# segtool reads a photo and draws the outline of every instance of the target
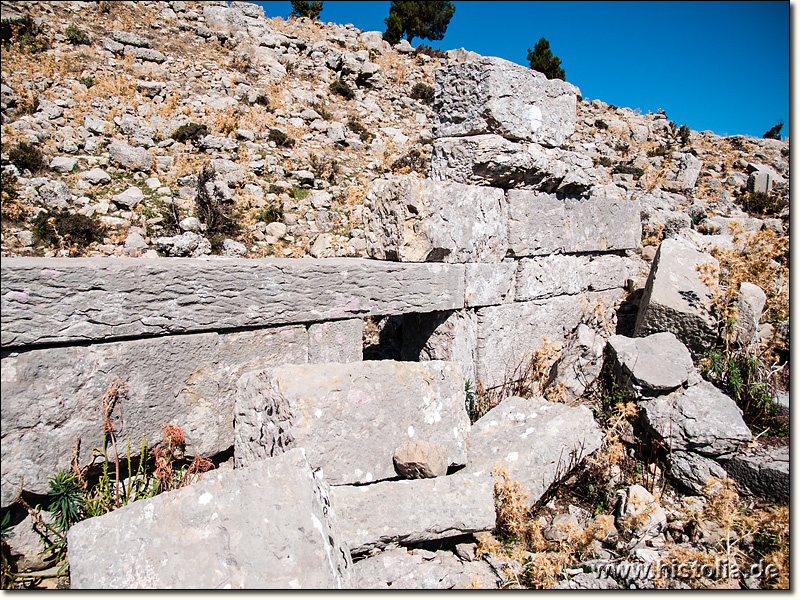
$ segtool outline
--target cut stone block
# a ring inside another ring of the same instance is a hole
[[[482,134],[498,134],[510,140],[524,140],[559,147],[573,134],[575,125],[578,88],[561,80],[546,78],[543,74],[500,58],[482,57],[465,62],[448,64],[436,71],[434,110],[436,114],[433,133],[436,137],[467,136]]]
[[[691,452],[676,451],[672,453],[670,464],[670,475],[679,482],[695,493],[701,494],[712,479],[724,480],[726,476],[726,471],[720,464],[713,460]]]
[[[333,484],[363,483],[394,477],[393,451],[406,440],[427,441],[440,444],[446,448],[451,466],[464,465],[466,461],[465,441],[469,425],[465,404],[464,379],[457,364],[438,361],[419,363],[404,363],[393,361],[366,361],[346,364],[291,365],[248,373],[239,378],[235,414],[235,465],[239,467],[282,452],[291,447],[304,447],[314,468],[323,468],[327,480]]]
[[[509,221],[508,239],[509,249],[516,257],[543,255],[565,252],[572,253],[631,249],[639,245],[641,238],[641,218],[638,200],[627,200],[621,190],[614,185],[595,187],[591,196],[558,196],[554,194],[524,190],[509,190],[507,194]]]
[[[514,296],[514,284],[517,262],[512,259],[507,259],[500,263],[469,263],[465,265],[465,307],[476,307],[501,304],[512,301]]]
[[[638,272],[637,266],[630,258],[614,255],[557,255],[553,255],[521,259],[518,264],[515,292],[515,301],[520,302],[566,294],[575,294],[587,291],[602,291],[624,287],[626,280]]]
[[[611,336],[608,340],[609,357],[614,362],[615,380],[624,389],[629,389],[638,395],[649,395],[670,392],[685,384],[695,369],[688,349],[671,332],[662,332],[641,338],[630,338],[620,335]]]
[[[105,515],[89,519],[73,526],[68,533],[71,587],[77,589],[183,588],[200,589],[261,588],[322,589],[352,587],[350,552],[339,532],[328,486],[309,466],[302,449],[295,449],[281,456],[255,463],[248,468],[219,473],[209,472],[196,484],[130,504]]]
[[[468,469],[472,471],[490,471],[498,466],[507,470],[509,478],[520,483],[529,494],[528,503],[532,505],[541,497],[553,482],[564,476],[586,456],[599,448],[602,440],[602,429],[595,423],[591,410],[585,406],[572,407],[538,398],[508,397],[473,424],[470,439]]]
[[[305,362],[307,355],[307,334],[303,325],[226,334],[205,333],[81,346],[58,347],[8,353],[2,359],[2,505],[6,506],[13,498],[23,477],[26,491],[39,494],[48,493],[48,479],[60,469],[68,471],[71,452],[79,435],[81,440],[81,464],[88,462],[92,450],[102,444],[103,422],[100,405],[108,385],[118,378],[127,383],[128,395],[122,401],[122,423],[117,425],[118,449],[126,454],[128,438],[133,456],[138,455],[143,434],[151,447],[162,438],[162,425],[179,425],[184,429],[188,454],[210,456],[230,449],[233,444],[233,412],[237,380],[244,370],[289,362]]]
[[[738,454],[724,465],[728,475],[732,478],[751,495],[770,501],[785,504],[789,504],[790,492],[790,458],[789,445],[780,447],[762,447],[754,449],[750,449]]]
[[[403,176],[374,180],[364,203],[363,219],[368,253],[373,258],[406,262],[443,262],[448,263],[499,262],[505,257],[507,246],[506,205],[503,191],[495,188],[434,181]]]
[[[361,319],[349,319],[347,320],[322,322],[309,325],[308,330],[309,343],[308,362],[312,363],[340,362],[344,363],[361,361],[363,352],[363,323]]]
[[[0,267],[2,347],[63,342],[107,341],[115,338],[289,324],[463,308],[464,301],[464,267],[459,265],[427,264],[402,264],[361,259],[146,259],[128,260],[101,258],[4,258]]]
[[[475,359],[477,343],[477,334],[478,320],[474,310],[462,310],[406,315],[403,319],[403,343],[400,357],[406,361],[424,361],[439,360],[455,362],[460,366],[465,380],[475,383]]]
[[[741,445],[752,440],[752,434],[742,418],[742,413],[733,400],[709,382],[703,381],[684,390],[678,390],[668,395],[640,402],[642,421],[651,433],[669,450],[694,452],[710,458],[725,460],[732,457]]]
[[[471,470],[444,477],[425,479],[388,481],[362,486],[333,486],[331,492],[338,519],[339,528],[353,554],[364,554],[375,548],[383,548],[396,543],[409,544],[446,538],[481,531],[492,530],[495,525],[493,478],[487,471],[478,473]]]
[[[717,322],[712,310],[712,291],[706,281],[716,279],[712,273],[718,273],[719,262],[709,254],[700,251],[690,242],[680,237],[663,240],[656,253],[641,301],[635,328],[635,336],[640,337],[659,332],[671,332],[686,345],[695,357],[701,356],[711,348],[717,339]]]

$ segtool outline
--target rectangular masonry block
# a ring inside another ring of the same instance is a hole
[[[635,275],[638,269],[634,261],[625,257],[610,254],[600,255],[555,255],[520,259],[518,265],[515,292],[515,300],[520,302],[567,294],[575,294],[587,291],[600,291],[624,287],[626,280]]]
[[[514,282],[517,262],[509,258],[500,263],[470,263],[465,265],[465,307],[475,307],[502,304],[513,300]]]
[[[313,364],[317,363],[334,362],[344,363],[361,361],[363,356],[363,321],[359,319],[347,319],[349,320],[331,321],[310,324],[308,328],[309,343],[308,362]]]

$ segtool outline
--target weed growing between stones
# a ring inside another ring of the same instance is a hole
[[[77,255],[89,248],[93,243],[102,241],[107,230],[100,223],[90,217],[77,213],[73,214],[66,210],[56,210],[49,213],[45,211],[39,213],[31,222],[31,229],[35,242],[43,244],[47,247],[54,247],[68,251],[70,255]]]

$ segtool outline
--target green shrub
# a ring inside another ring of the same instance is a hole
[[[415,171],[418,173],[426,173],[428,166],[428,160],[416,149],[411,149],[408,153],[394,161],[391,166],[392,172],[398,172],[407,173],[411,171]]]
[[[355,98],[355,94],[348,84],[340,79],[336,79],[330,84],[329,88],[330,92],[334,94],[339,95],[348,100],[351,100]]]
[[[79,82],[87,87],[87,89],[92,87],[95,83],[95,81],[93,77],[89,76],[85,77],[79,77],[78,80]]]
[[[671,150],[665,146],[660,145],[647,151],[647,157],[667,156],[671,156]]]
[[[310,192],[309,190],[301,188],[293,184],[291,192],[291,196],[295,199],[300,200],[306,199],[309,196]]]
[[[362,123],[356,119],[350,116],[347,123],[347,127],[355,133],[357,133],[362,142],[367,143],[371,142],[375,135],[368,131]]]
[[[611,168],[614,164],[612,160],[608,157],[603,156],[595,160],[596,164],[602,165],[603,166],[607,168]]]
[[[633,175],[635,179],[639,179],[644,173],[644,169],[630,165],[621,164],[617,164],[612,170],[612,174],[628,174]]]
[[[274,205],[270,205],[263,208],[256,214],[256,220],[268,224],[282,220],[283,215],[281,207]]]
[[[311,105],[311,108],[319,114],[322,119],[329,121],[334,117],[327,109],[326,105],[319,100]]]
[[[0,217],[3,223],[21,223],[28,217],[28,211],[26,207],[20,199],[16,189],[17,179],[12,173],[0,172]]]
[[[268,188],[268,193],[279,195],[283,193],[284,193],[285,189],[275,184],[270,184]]]
[[[68,210],[52,211],[51,213],[41,211],[31,222],[31,230],[35,241],[43,244],[48,247],[69,248],[85,248],[96,242],[102,242],[106,229],[92,218],[77,213],[71,214]]]
[[[426,104],[432,104],[434,97],[434,89],[432,86],[422,83],[418,83],[413,86],[410,96],[412,99],[416,99]]]
[[[738,199],[743,208],[749,213],[756,213],[762,215],[773,215],[779,213],[785,206],[785,200],[776,194],[769,194],[761,192],[748,192]]]
[[[293,147],[295,144],[295,140],[289,136],[284,132],[278,129],[273,128],[269,130],[268,141],[274,142],[278,147]]]
[[[691,131],[689,127],[685,125],[681,125],[678,131],[678,135],[683,146],[687,146],[691,144],[690,135]]]
[[[427,0],[423,2],[412,0],[392,0],[389,15],[384,21],[388,27],[383,37],[392,44],[398,43],[404,34],[409,43],[415,37],[431,40],[442,40],[450,20],[454,14],[456,7],[452,2],[445,0]]]
[[[630,145],[627,143],[619,142],[621,143],[617,143],[615,147],[615,151],[624,154],[622,155],[627,155],[630,151]]]
[[[201,138],[209,134],[207,126],[203,124],[199,124],[191,121],[190,123],[179,126],[171,136],[176,142],[184,143],[188,140],[197,141]]]
[[[12,42],[16,42],[21,50],[28,53],[38,53],[47,50],[50,46],[50,41],[46,36],[42,35],[42,29],[34,21],[30,15],[25,15],[22,19],[18,20],[13,23],[7,20],[3,20],[0,29],[0,37],[4,46],[8,49]]]
[[[292,11],[291,11],[290,16],[306,17],[313,20],[317,20],[323,8],[323,1],[291,0]]]
[[[770,129],[763,135],[763,139],[774,139],[779,140],[782,138],[780,133],[784,124],[782,119],[778,124],[774,126]]]
[[[89,45],[91,42],[90,38],[87,32],[79,28],[72,22],[65,30],[65,34],[69,42],[74,45]]]
[[[602,120],[598,119],[597,119],[594,124],[598,129],[601,129],[606,130],[609,128],[607,123]]]
[[[207,183],[213,182],[216,178],[216,172],[212,165],[206,165],[198,176],[197,189],[197,195],[195,199],[196,214],[199,220],[206,225],[206,232],[208,237],[215,236],[233,235],[239,231],[239,224],[234,220],[233,209],[233,203],[208,189]],[[214,244],[212,240],[212,249]]]
[[[41,172],[46,167],[43,153],[34,145],[27,142],[21,142],[9,151],[9,161],[21,172],[27,170],[34,174]]]
[[[423,54],[430,56],[432,58],[446,58],[446,53],[439,49],[437,49],[425,44],[419,44],[415,49],[413,55],[416,56]]]

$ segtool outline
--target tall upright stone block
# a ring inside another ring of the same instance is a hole
[[[363,349],[362,351],[363,322],[360,318],[344,320],[313,323],[308,327],[309,344],[308,363],[338,362],[343,363],[362,361]]]
[[[461,367],[465,379],[475,384],[475,358],[477,342],[477,316],[475,310],[466,310],[457,311],[444,311],[431,313],[408,315],[403,319],[403,336],[402,359],[410,361],[420,361],[439,360],[455,362]]]

